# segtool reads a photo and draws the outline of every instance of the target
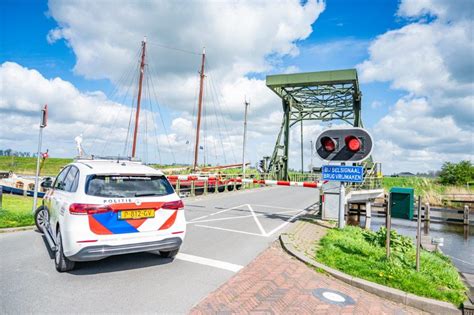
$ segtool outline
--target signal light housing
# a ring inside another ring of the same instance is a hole
[[[324,137],[322,138],[321,139],[321,144],[324,150],[328,152],[332,152],[335,151],[336,147],[336,143],[333,138],[328,137]]]
[[[349,128],[345,129],[329,129],[322,132],[318,137],[316,143],[316,152],[322,159],[327,161],[352,162],[360,162],[366,159],[372,153],[373,142],[372,138],[368,132],[361,128]]]
[[[346,146],[349,151],[354,152],[358,152],[361,148],[361,143],[359,139],[356,136],[350,135],[345,138],[345,140]]]

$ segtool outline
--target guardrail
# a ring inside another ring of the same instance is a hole
[[[175,188],[176,192],[181,195],[188,196],[205,195],[212,193],[235,191],[242,189],[247,189],[257,187],[264,185],[269,186],[291,186],[311,188],[320,188],[323,182],[317,181],[308,181],[304,182],[290,181],[279,181],[266,179],[248,178],[243,178],[237,175],[213,175],[209,176],[193,175],[168,175],[167,178]]]

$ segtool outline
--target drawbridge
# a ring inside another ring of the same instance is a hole
[[[303,145],[303,131],[304,121],[343,121],[355,127],[363,127],[361,116],[361,102],[362,94],[359,85],[356,69],[340,70],[290,74],[269,75],[266,79],[266,85],[282,99],[283,117],[281,126],[272,155],[266,159],[265,171],[280,180],[289,180],[289,152],[290,128],[298,124],[301,128],[301,145]],[[370,168],[366,171],[375,173],[371,159],[369,159]],[[303,147],[302,147],[301,158],[303,171]]]

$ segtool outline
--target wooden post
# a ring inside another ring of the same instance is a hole
[[[176,184],[176,192],[178,195],[179,197],[180,193],[180,180],[178,177]]]
[[[366,203],[366,214],[365,229],[370,229],[371,223],[371,203],[372,202],[368,201]]]
[[[389,194],[388,197],[386,215],[386,258],[389,259],[390,257],[390,241],[391,221],[391,194]]]
[[[416,271],[418,272],[420,268],[420,258],[421,238],[421,196],[418,196],[418,206],[417,227],[416,246]]]
[[[464,225],[469,225],[469,205],[465,204],[467,205],[464,205],[464,209],[463,220]]]
[[[425,234],[429,234],[430,226],[430,205],[429,203],[425,203],[425,209],[424,226],[424,232]]]
[[[463,219],[464,233],[464,239],[467,240],[468,240],[469,236],[469,206],[466,204],[464,207]]]

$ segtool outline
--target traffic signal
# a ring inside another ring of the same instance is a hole
[[[373,144],[372,138],[368,132],[361,128],[349,128],[345,129],[329,129],[322,132],[318,137],[316,143],[316,152],[323,160],[345,162],[343,161],[358,162],[362,161],[369,156],[372,150]]]

